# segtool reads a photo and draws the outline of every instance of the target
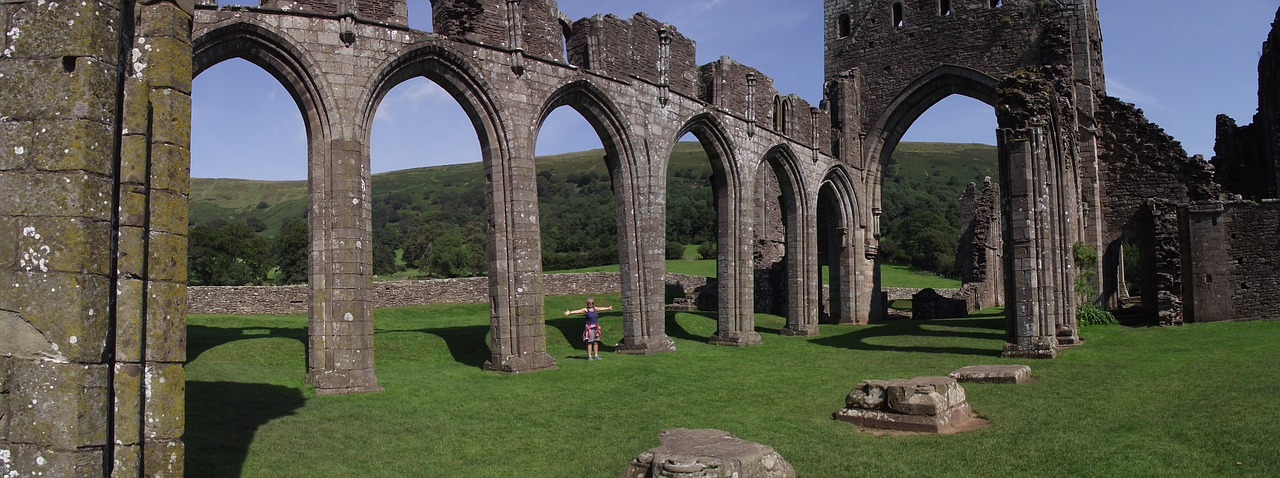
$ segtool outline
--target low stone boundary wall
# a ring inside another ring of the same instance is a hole
[[[910,300],[916,294],[925,289],[921,288],[884,288],[883,290],[888,293],[888,298],[890,301],[895,300]],[[941,296],[947,298],[953,298],[959,291],[959,289],[933,289]]]
[[[309,287],[305,285],[283,286],[193,286],[188,288],[188,312],[194,314],[267,315],[307,314],[309,306]],[[376,308],[397,307],[432,304],[484,303],[489,300],[489,283],[486,277],[446,279],[387,281],[374,282],[371,288],[372,299]],[[614,272],[550,274],[544,277],[544,290],[547,295],[584,295],[618,293],[620,289],[619,274]]]
[[[188,312],[194,314],[269,315],[307,314],[309,306],[309,288],[306,284],[285,286],[193,286],[188,288]],[[483,303],[488,301],[488,279],[484,277],[447,279],[387,281],[373,282],[372,299],[376,308],[398,307],[433,304]],[[546,295],[582,295],[618,293],[620,289],[619,272],[596,272],[595,273],[551,274],[544,276],[544,291]],[[677,274],[667,274],[666,281],[668,289],[682,288],[684,296],[696,296],[698,289],[715,284],[715,279]],[[922,289],[886,288],[890,300],[908,299]],[[948,289],[937,289],[939,294],[950,298],[956,291]]]

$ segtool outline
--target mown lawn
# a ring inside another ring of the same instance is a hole
[[[880,267],[882,287],[905,288],[921,288],[958,289],[962,285],[959,281],[943,277],[927,272],[917,270],[907,266],[902,266],[885,264]],[[717,277],[716,260],[694,260],[666,260],[666,272],[705,277]],[[553,273],[602,272],[619,272],[619,265],[608,265],[579,269],[548,272]],[[827,270],[823,269],[823,280],[827,282]]]
[[[548,297],[547,344],[560,369],[514,377],[485,372],[479,366],[489,357],[487,305],[446,305],[377,311],[377,374],[384,393],[319,397],[303,384],[305,317],[190,316],[186,455],[188,476],[309,477],[385,476],[480,477],[616,477],[635,455],[657,445],[660,431],[677,427],[721,429],[774,447],[805,477],[890,476],[1271,476],[1280,475],[1280,438],[1269,426],[1280,420],[1275,394],[1280,387],[1280,322],[1193,325],[1177,328],[1090,327],[1081,331],[1087,343],[1050,361],[1018,361],[999,358],[1003,334],[1002,318],[990,317],[920,322],[900,321],[861,327],[823,325],[820,338],[780,337],[781,318],[760,315],[757,324],[766,344],[744,350],[706,345],[716,325],[710,314],[668,314],[667,329],[680,351],[647,358],[606,353],[604,361],[587,361],[580,341],[581,319],[563,318],[561,310],[581,306],[582,297]],[[966,385],[973,409],[992,421],[987,429],[955,436],[877,436],[830,418],[858,380],[943,375],[964,365],[1030,363],[1038,382],[1022,386]],[[603,320],[606,345],[620,340],[621,316],[610,312]],[[618,305],[617,296],[596,298],[603,305]]]

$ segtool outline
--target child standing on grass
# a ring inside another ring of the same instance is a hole
[[[612,310],[612,306],[606,306],[598,308],[595,306],[594,299],[588,298],[586,307],[571,311],[567,309],[564,313],[565,316],[576,314],[585,314],[587,321],[586,327],[583,334],[583,341],[587,344],[588,356],[588,360],[600,360],[599,349],[601,338],[601,329],[599,325],[599,311],[605,311]]]

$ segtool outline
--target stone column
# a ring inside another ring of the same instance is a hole
[[[491,146],[489,163],[486,167],[492,202],[489,208],[493,224],[490,270],[491,308],[491,357],[483,366],[487,370],[509,373],[521,373],[555,369],[555,360],[547,353],[544,310],[539,215],[533,150],[532,125],[525,119],[535,116],[517,108],[507,111],[509,142],[503,147]]]
[[[1044,187],[1036,173],[1037,163],[1043,159],[1043,147],[1041,133],[1037,127],[1019,130],[1000,130],[998,136],[1001,173],[1002,212],[1009,222],[1004,239],[1005,250],[1004,263],[1006,277],[1010,278],[1006,285],[1007,335],[1004,355],[1011,357],[1052,358],[1057,350],[1056,329],[1057,322],[1052,315],[1046,289],[1051,288],[1052,284],[1044,282],[1046,269],[1050,260],[1044,249],[1046,220],[1051,213],[1041,201],[1040,189]]]
[[[310,276],[311,298],[308,351],[308,382],[316,388],[318,394],[343,394],[381,391],[374,372],[373,315],[368,293],[372,274],[369,192],[369,175],[364,145],[356,141],[336,139],[328,141],[327,148],[311,148],[310,155],[312,202],[309,217],[311,236]]]
[[[753,218],[750,192],[743,189],[741,178],[725,173],[714,176],[713,188],[716,199],[718,231],[717,244],[718,316],[717,331],[708,342],[715,345],[742,346],[760,345],[762,341],[759,333],[754,330],[754,295]],[[739,152],[731,157],[743,157]]]
[[[793,191],[786,201],[798,201],[802,204],[793,204],[783,207],[789,214],[786,236],[786,255],[785,264],[788,281],[788,311],[787,324],[781,331],[782,335],[803,336],[814,336],[820,333],[818,326],[818,301],[820,284],[813,272],[818,269],[817,244],[816,191],[813,195],[802,189],[800,178],[794,178]]]
[[[649,355],[675,351],[675,344],[665,333],[664,295],[665,289],[665,171],[654,166],[667,163],[651,157],[653,151],[669,151],[671,146],[659,147],[643,151],[618,151],[622,157],[605,159],[610,166],[618,218],[617,238],[621,260],[620,264],[624,323],[624,338],[615,351],[626,354]],[[642,143],[646,138],[632,137],[633,142]]]
[[[4,53],[0,58],[0,229],[0,389],[0,476],[181,476],[183,472],[186,252],[191,66],[190,36],[192,5],[166,2],[64,3],[11,2],[0,8]]]

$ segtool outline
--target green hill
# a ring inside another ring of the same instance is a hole
[[[483,268],[485,226],[482,164],[473,163],[421,168],[376,174],[372,178],[375,266],[382,274],[395,267],[395,250],[404,252],[399,266],[437,268],[426,275],[477,273]],[[928,143],[902,143],[885,172],[882,252],[888,261],[946,274],[953,263],[954,244],[959,232],[957,199],[969,182],[996,175],[996,150],[993,146]],[[548,270],[572,269],[617,262],[614,200],[603,151],[596,150],[537,158],[539,198],[545,265]],[[266,181],[196,178],[192,179],[191,224],[246,223],[265,236],[275,236],[286,221],[305,219],[308,187],[305,181]],[[668,178],[668,240],[685,245],[714,241],[715,214],[709,182],[711,167],[699,143],[682,141],[674,148]],[[935,257],[933,261],[919,261],[920,249]]]

